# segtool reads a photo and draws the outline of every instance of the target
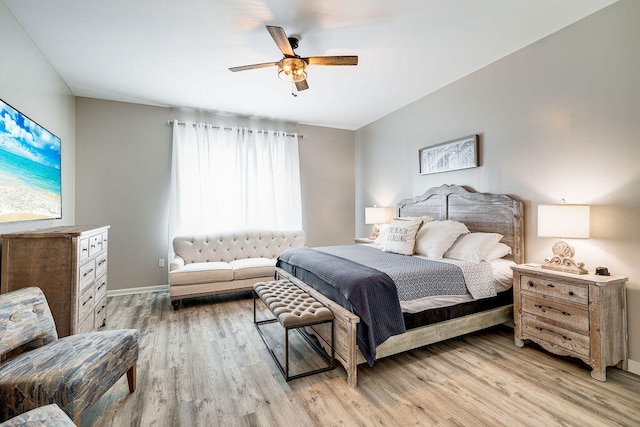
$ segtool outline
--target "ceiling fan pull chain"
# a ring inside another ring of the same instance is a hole
[[[292,82],[292,90],[291,92],[292,96],[297,97],[298,95],[298,91],[295,82]]]

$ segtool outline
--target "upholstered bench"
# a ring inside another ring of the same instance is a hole
[[[278,281],[261,282],[254,284],[254,300],[253,313],[255,326],[281,372],[287,381],[333,369],[334,365],[333,332],[333,313],[321,303],[294,284],[287,280],[276,280]],[[289,375],[289,333],[290,329],[297,329],[303,338],[308,342],[318,355],[322,357],[328,365],[324,367],[294,375]],[[272,348],[268,344],[260,327],[262,324],[279,322],[285,330],[285,367],[283,367]],[[305,333],[299,330],[308,326],[330,322],[332,332],[330,349],[331,353],[330,357]],[[276,317],[258,321],[256,313],[256,302],[258,298],[262,300],[271,313]]]

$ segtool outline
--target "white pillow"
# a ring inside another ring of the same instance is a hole
[[[486,253],[483,259],[485,261],[492,261],[503,257],[512,253],[511,247],[503,243],[498,243]]]
[[[392,252],[405,255],[413,255],[416,244],[416,235],[423,223],[422,219],[417,219],[409,220],[398,218],[392,220],[391,223],[387,229],[382,244],[382,250],[386,252]]]
[[[377,238],[374,241],[375,244],[382,245],[382,244],[386,238],[386,236],[389,226],[389,224],[380,224],[379,227],[380,227],[380,231]]]
[[[443,257],[462,260],[471,262],[478,263],[485,259],[489,250],[490,250],[502,239],[503,235],[496,233],[487,233],[478,232],[461,235],[453,245],[446,253]]]
[[[469,232],[466,226],[462,223],[450,220],[443,221],[434,221],[424,224],[417,237],[416,248],[416,254],[437,259],[442,258],[444,254],[452,245],[460,235]]]

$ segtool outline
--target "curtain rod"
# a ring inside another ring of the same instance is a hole
[[[229,127],[224,127],[202,123],[193,123],[193,127],[199,124],[202,124],[210,126],[217,129],[221,129],[226,130],[228,131],[234,129]],[[255,130],[256,133],[266,133],[269,131],[263,130]],[[184,122],[176,121],[178,125],[179,125],[183,126],[187,124]],[[295,136],[295,134],[289,133],[285,133],[285,136],[291,137]],[[174,120],[168,120],[167,123],[169,125],[173,125]],[[303,139],[305,135],[299,134],[297,135],[299,139]],[[248,131],[249,133],[253,133],[255,131],[250,129]]]

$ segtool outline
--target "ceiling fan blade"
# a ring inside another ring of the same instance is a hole
[[[277,65],[277,62],[271,62],[269,63],[264,63],[248,65],[228,68],[230,71],[235,72],[248,70],[260,68],[263,68]]]
[[[306,79],[295,83],[296,87],[298,91],[301,91],[309,89],[309,87]]]
[[[286,34],[282,27],[272,26],[265,26],[284,56],[294,58],[295,54]]]
[[[354,65],[358,65],[358,56],[319,56],[315,57],[301,58],[305,61],[310,65],[334,66]]]

